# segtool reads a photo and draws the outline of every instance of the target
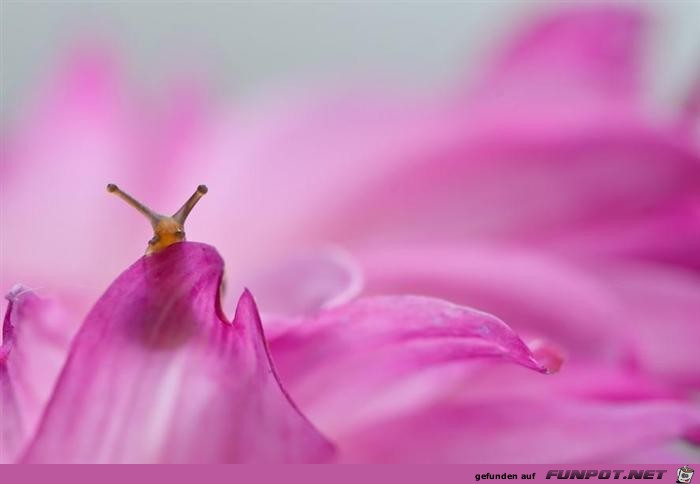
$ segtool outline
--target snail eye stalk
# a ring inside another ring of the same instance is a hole
[[[154,234],[148,243],[146,254],[151,254],[160,251],[173,244],[185,240],[184,224],[190,212],[197,203],[208,190],[205,185],[199,185],[193,194],[173,216],[165,216],[155,212],[137,200],[114,184],[107,184],[107,191],[115,194],[148,218],[153,228]]]
[[[201,198],[208,192],[208,188],[204,185],[199,185],[195,191],[187,201],[183,205],[172,217],[175,220],[179,223],[183,225],[191,211]]]

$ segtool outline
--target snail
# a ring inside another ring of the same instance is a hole
[[[154,233],[153,237],[148,241],[148,245],[145,254],[149,255],[160,251],[171,245],[185,240],[184,224],[190,212],[197,203],[208,190],[205,185],[199,185],[193,194],[173,216],[165,216],[155,212],[120,189],[117,185],[111,183],[107,185],[107,191],[115,194],[121,198],[144,215],[150,220]]]

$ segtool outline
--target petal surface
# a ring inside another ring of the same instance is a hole
[[[237,113],[236,123],[224,124],[199,158],[211,160],[211,178],[235,189],[220,191],[236,200],[215,203],[218,217],[256,218],[251,232],[237,237],[229,261],[246,254],[246,264],[285,248],[283,242],[300,243],[312,240],[336,240],[353,247],[360,243],[451,241],[504,239],[538,243],[567,233],[575,227],[604,222],[614,224],[629,217],[637,217],[682,194],[695,193],[700,189],[700,157],[694,143],[674,125],[646,109],[637,89],[645,20],[637,8],[580,8],[537,23],[512,42],[480,80],[472,96],[450,94],[431,99],[390,95],[380,89],[325,96]],[[234,238],[211,225],[228,241]],[[256,211],[245,209],[254,203]]]
[[[503,318],[521,334],[531,337],[544,337],[562,346],[570,357],[609,359],[616,356],[633,341],[634,335],[623,331],[614,323],[624,316],[623,307],[610,290],[598,277],[568,261],[539,251],[497,244],[461,246],[436,244],[432,245],[371,250],[360,252],[358,257],[366,274],[367,294],[388,294],[415,293],[444,298],[462,304],[480,308]]]
[[[591,109],[605,109],[613,105],[637,100],[640,93],[640,69],[644,34],[647,29],[648,20],[640,9],[621,6],[607,5],[563,8],[544,17],[511,40],[495,58],[485,75],[478,97],[497,103],[504,108],[511,102],[536,104],[543,99],[550,99],[549,108],[569,106],[571,112],[581,113]],[[533,110],[529,113],[535,115],[537,111]]]
[[[676,201],[667,206],[662,206],[624,221],[611,221],[561,233],[545,244],[548,248],[570,257],[581,257],[585,259],[620,258],[631,260],[641,260],[656,261],[688,268],[700,269],[700,253],[697,249],[700,245],[700,199],[697,196]]]
[[[224,262],[211,246],[186,242],[173,245],[160,253],[141,258],[117,279],[92,309],[78,335],[36,436],[25,457],[27,462],[239,462],[262,461],[319,461],[330,457],[333,448],[298,411],[279,384],[268,356],[257,309],[250,293],[243,292],[232,324],[225,320],[217,302]]]
[[[692,399],[693,390],[700,388],[700,353],[695,349],[700,338],[700,276],[697,272],[651,263],[633,264],[612,264],[604,265],[598,269],[601,277],[607,281],[615,295],[624,304],[626,312],[623,322],[625,331],[634,333],[637,341],[635,357],[638,365],[666,382],[673,382],[680,388],[684,388]]]
[[[359,258],[366,273],[366,293],[373,294],[421,293],[480,308],[503,318],[525,337],[542,337],[561,346],[568,359],[590,363],[631,364],[658,376],[665,382],[695,389],[700,382],[698,353],[691,348],[700,338],[698,319],[700,312],[700,279],[696,271],[650,262],[632,261],[626,258],[567,259],[537,250],[495,245],[474,245],[468,247],[440,246],[369,251],[360,254]]]
[[[396,408],[396,412],[367,424],[348,429],[336,437],[344,462],[413,462],[496,463],[500,462],[537,463],[557,462],[564,463],[598,462],[602,459],[623,464],[631,456],[658,449],[682,445],[685,434],[700,422],[700,409],[638,374],[608,366],[566,364],[560,373],[549,378],[543,378],[512,365],[483,365],[469,372],[463,371],[450,379],[451,384],[414,407]],[[610,430],[625,428],[625,432]],[[667,454],[663,462],[670,462]]]
[[[538,242],[581,225],[607,221],[612,223],[639,215],[682,194],[696,194],[700,186],[700,159],[695,141],[679,131],[673,122],[646,108],[638,89],[646,20],[640,9],[621,6],[588,6],[584,8],[570,8],[535,22],[512,40],[483,75],[474,92],[461,99],[450,99],[431,116],[435,124],[407,144],[400,167],[360,192],[345,206],[337,230],[344,236],[380,241],[392,238],[435,241],[504,238]]]
[[[11,462],[15,460],[34,432],[67,355],[70,342],[77,328],[79,318],[68,309],[55,301],[41,298],[28,288],[18,285],[6,296],[8,303],[3,324],[3,337],[0,349],[0,430],[0,462]]]
[[[340,248],[327,246],[301,252],[286,257],[270,264],[267,269],[246,277],[238,276],[235,281],[227,280],[226,285],[235,291],[240,286],[248,287],[254,293],[262,314],[266,314],[289,317],[311,315],[323,309],[334,307],[349,301],[360,293],[363,287],[363,276],[359,265],[352,255]],[[267,333],[269,320],[274,318],[264,318]]]
[[[554,362],[552,348],[534,342],[530,351],[508,327],[484,314],[429,298],[410,296],[385,296],[358,300],[307,320],[271,340],[271,350],[283,378],[304,411],[338,444],[341,461],[355,462],[502,462],[505,456],[514,462],[590,462],[608,456],[626,456],[681,442],[686,433],[700,422],[700,410],[684,400],[683,392],[670,385],[661,384],[638,370],[620,364],[581,362],[563,366],[559,374],[546,378],[527,370],[544,370],[541,361]],[[629,427],[634,431],[611,434],[610,429]],[[518,364],[495,364],[494,359]]]
[[[485,359],[514,363],[542,373],[548,372],[516,334],[504,323],[491,315],[435,299],[416,296],[388,296],[358,300],[306,319],[291,330],[271,339],[270,348],[283,380],[304,410],[321,429],[332,435],[385,414],[391,415],[399,407],[416,404],[433,393],[431,388],[436,385],[441,388],[450,384],[449,379],[423,378],[430,369],[439,369],[452,363],[468,363]],[[387,392],[388,388],[403,387],[405,383],[411,390]],[[378,395],[386,394],[384,402]]]
[[[389,419],[378,424],[376,428],[354,438],[349,436],[345,457],[347,461],[404,462],[503,463],[542,463],[555,462],[570,463],[610,461],[611,457],[626,449],[637,450],[656,447],[679,437],[687,426],[698,421],[698,414],[686,404],[675,402],[648,402],[613,405],[582,401],[547,402],[511,399],[503,401],[491,401],[480,403],[467,403],[453,402],[436,405],[419,414]],[[610,432],[622,428],[631,429],[625,432]],[[628,462],[623,458],[619,463]]]

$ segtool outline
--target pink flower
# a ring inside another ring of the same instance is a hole
[[[332,445],[316,431],[294,406],[279,385],[269,359],[257,310],[250,294],[244,292],[232,324],[225,319],[216,303],[224,265],[217,253],[208,246],[181,243],[157,257],[144,257],[120,276],[91,311],[77,336],[35,437],[24,452],[24,460],[31,462],[140,462],[144,461],[209,462],[264,460],[323,460],[332,453]],[[10,351],[8,362],[21,365]],[[13,382],[18,388],[24,381],[16,378]],[[20,330],[26,321],[17,321]]]
[[[686,457],[676,444],[692,437],[700,420],[700,410],[691,398],[700,383],[697,351],[700,284],[698,269],[700,163],[690,113],[665,118],[644,108],[637,67],[644,18],[632,9],[603,8],[560,14],[528,31],[491,64],[476,86],[430,100],[365,89],[320,92],[250,109],[224,109],[207,99],[192,79],[176,85],[163,104],[124,97],[112,58],[80,50],[4,147],[2,206],[4,225],[3,286],[21,280],[59,294],[62,304],[46,300],[19,286],[10,293],[4,328],[0,380],[3,409],[2,456],[7,461],[411,461],[520,462],[677,461]],[[201,179],[212,190],[187,226],[190,238],[214,243],[228,264],[223,309],[232,308],[241,287],[249,286],[261,304],[262,322],[249,291],[241,296],[231,325],[217,300],[224,263],[212,247],[187,242],[138,260],[111,285],[83,321],[84,309],[144,244],[149,235],[138,218],[101,192],[106,181],[114,181],[158,207],[173,205]],[[559,367],[559,350],[569,358],[561,373],[548,378],[538,374]],[[62,356],[80,324],[64,367]]]
[[[3,385],[3,449],[10,459],[20,457],[25,462],[191,462],[318,461],[331,459],[335,447],[308,422],[284,391],[271,362],[257,309],[249,292],[242,294],[233,322],[228,322],[219,305],[219,289],[223,274],[223,261],[213,248],[199,243],[177,243],[154,255],[142,257],[116,280],[89,313],[75,340],[34,436],[26,441],[21,429],[32,395],[24,385],[34,383],[31,375],[21,373],[26,355],[22,344],[36,344],[21,333],[29,323],[43,323],[46,316],[33,293],[14,294],[6,328],[19,332],[5,340]],[[397,378],[446,363],[488,358],[505,359],[542,372],[546,371],[506,324],[489,315],[436,300],[406,297],[388,297],[362,300],[326,314],[326,328],[315,325],[295,333],[295,338],[332,338],[340,335],[334,324],[353,325],[353,337],[332,346],[330,340],[305,354],[284,350],[301,376],[312,359],[331,362],[333,353],[350,343],[393,355],[392,359],[375,360],[387,377]],[[277,340],[279,345],[287,344],[288,338]],[[343,378],[359,377],[346,372]]]

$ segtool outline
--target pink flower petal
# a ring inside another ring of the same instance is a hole
[[[367,251],[359,257],[366,273],[367,294],[417,293],[446,298],[455,302],[480,308],[505,319],[519,333],[528,337],[542,337],[561,346],[564,353],[572,360],[632,364],[678,385],[700,385],[700,354],[692,348],[700,338],[700,327],[697,323],[700,312],[700,279],[694,271],[658,264],[609,259],[586,260],[581,264],[533,250],[492,245],[457,248],[437,245],[433,247]]]
[[[192,158],[192,165],[208,184],[210,201],[204,217],[193,217],[189,229],[222,249],[226,260],[246,275],[260,269],[273,260],[283,258],[295,247],[323,244],[335,240],[327,235],[331,225],[342,222],[337,207],[361,194],[366,186],[404,162],[408,142],[413,139],[422,144],[425,140],[427,110],[435,109],[407,96],[400,96],[383,89],[319,89],[304,95],[297,93],[288,99],[245,108],[241,106],[212,131],[210,138]],[[251,229],[240,234],[234,226],[240,223]],[[191,184],[191,178],[183,177],[180,191]],[[223,220],[236,220],[234,224],[224,224]],[[438,135],[433,128],[429,137]],[[199,160],[208,160],[203,166]]]
[[[428,109],[420,116],[424,121],[422,132],[402,142],[403,152],[391,154],[404,160],[402,164],[359,188],[325,225],[336,223],[334,235],[373,242],[390,240],[445,241],[498,238],[539,241],[592,222],[607,221],[613,223],[629,216],[634,217],[682,195],[700,191],[700,158],[696,145],[677,126],[646,110],[635,89],[640,72],[637,56],[643,43],[643,17],[636,8],[596,7],[570,11],[535,25],[512,44],[496,67],[485,75],[484,87],[462,101],[447,98],[442,108]],[[358,160],[355,164],[376,170],[378,165],[391,166],[387,158]]]
[[[660,442],[670,442],[678,438],[689,424],[700,420],[699,413],[686,404],[675,402],[645,402],[614,405],[583,401],[510,400],[487,401],[479,403],[443,402],[415,415],[396,416],[379,423],[373,429],[343,438],[344,459],[348,461],[407,462],[503,463],[598,462],[612,462],[611,456],[617,456],[657,447]]]
[[[331,455],[332,447],[298,411],[279,384],[269,359],[256,306],[250,293],[243,292],[232,324],[225,320],[217,303],[224,263],[212,247],[193,243],[179,243],[155,255],[141,258],[116,280],[93,308],[77,337],[36,436],[24,459],[29,462],[223,462],[323,460]]]
[[[412,405],[432,394],[431,387],[449,385],[448,380],[439,378],[421,379],[427,370],[488,359],[506,361],[545,373],[549,370],[536,360],[528,348],[506,324],[491,315],[436,299],[414,296],[363,298],[341,307],[323,312],[271,340],[270,347],[281,376],[303,409],[321,429],[332,434],[384,413],[392,414],[396,404],[376,405],[377,394],[392,386],[412,381],[417,382],[411,398],[404,398],[398,405]]]
[[[567,365],[560,374],[544,379],[511,365],[486,365],[451,380],[451,384],[416,406],[397,409],[393,414],[344,431],[335,437],[345,461],[412,462],[471,462],[494,463],[500,462],[533,463],[559,462],[563,463],[590,462],[619,457],[615,462],[624,462],[626,456],[680,443],[687,432],[700,422],[700,411],[696,405],[677,399],[663,389],[651,387],[648,379],[628,372],[613,370],[606,366]]]
[[[700,199],[695,197],[673,203],[669,207],[661,207],[623,221],[610,221],[564,232],[554,237],[546,244],[554,250],[565,255],[584,258],[584,259],[618,257],[629,259],[653,260],[687,267],[700,269],[700,253],[697,249],[700,245]]]
[[[520,333],[528,337],[544,337],[562,346],[567,355],[573,358],[618,360],[632,343],[634,336],[614,323],[624,316],[623,308],[608,286],[595,275],[565,260],[538,251],[495,244],[473,246],[447,246],[439,245],[369,250],[358,255],[365,273],[368,294],[386,294],[415,293],[439,297],[482,309],[503,318]]]
[[[362,299],[309,320],[271,341],[271,349],[283,378],[308,416],[338,443],[342,459],[347,461],[480,462],[512,461],[521,462],[587,462],[609,455],[626,455],[678,441],[700,421],[700,411],[680,399],[683,393],[666,387],[633,370],[611,368],[610,363],[566,365],[556,377],[542,378],[515,365],[495,365],[477,356],[497,356],[531,368],[535,354],[557,368],[561,358],[553,347],[534,341],[532,351],[503,352],[508,344],[498,343],[501,349],[494,352],[492,337],[500,331],[476,331],[485,315],[430,299],[404,296]],[[519,348],[525,347],[502,323],[498,327]],[[630,432],[610,435],[610,428],[629,428]]]
[[[644,264],[608,264],[599,269],[600,276],[609,283],[617,298],[624,303],[626,312],[620,323],[624,330],[634,333],[637,343],[635,356],[639,366],[691,394],[700,387],[700,352],[696,349],[700,338],[700,277],[698,272],[648,263]]]
[[[78,319],[65,308],[53,301],[41,299],[29,289],[17,284],[7,296],[9,302],[4,319],[2,345],[0,349],[0,438],[0,462],[13,462],[33,433],[67,355],[69,343],[77,327]]]
[[[478,97],[505,104],[514,102],[536,104],[546,98],[546,107],[567,107],[569,112],[578,116],[585,110],[607,108],[603,106],[633,100],[639,93],[642,46],[647,20],[638,8],[608,6],[568,8],[547,17],[515,39],[501,54],[486,75]]]
[[[315,249],[297,253],[270,264],[267,270],[246,277],[238,276],[236,281],[227,281],[227,287],[235,289],[240,285],[245,285],[255,293],[261,312],[273,315],[290,317],[307,315],[345,303],[359,294],[363,285],[363,277],[358,264],[350,254],[337,247],[319,247]],[[268,331],[268,318],[265,318],[266,331]]]
[[[444,130],[444,140],[424,138],[421,146],[415,138],[406,148],[401,167],[362,186],[345,198],[338,199],[332,217],[322,218],[320,222],[337,239],[376,244],[396,241],[435,242],[503,239],[539,243],[578,227],[604,222],[612,223],[642,214],[681,196],[700,191],[700,157],[690,144],[663,126],[657,126],[636,115],[624,119],[581,120],[571,127],[558,126],[550,133],[528,133],[526,129],[496,125],[490,126],[479,114],[466,112],[463,121],[454,118],[446,123],[464,126],[461,133]],[[373,166],[380,161],[366,159],[355,162],[360,166]]]
[[[247,273],[287,251],[289,245],[329,240],[444,239],[460,240],[491,237],[544,238],[552,232],[557,235],[575,225],[639,214],[672,196],[700,189],[700,164],[697,150],[671,125],[645,113],[637,92],[645,19],[637,8],[602,7],[572,10],[536,24],[512,42],[482,78],[490,90],[478,89],[472,97],[448,96],[437,98],[397,95],[397,88],[316,90],[304,97],[298,93],[248,109],[238,107],[209,131],[209,136],[190,153],[189,164],[210,184],[212,200],[204,215],[192,220],[192,231],[225,251],[226,260]],[[191,190],[192,172],[179,176],[178,193]],[[251,227],[247,234],[236,233],[236,224],[220,224],[228,218]]]

